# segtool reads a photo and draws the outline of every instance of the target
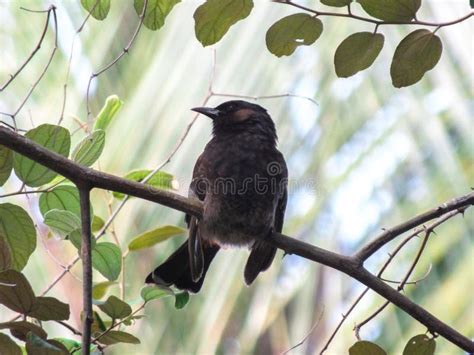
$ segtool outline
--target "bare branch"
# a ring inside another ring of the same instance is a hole
[[[93,321],[92,300],[92,253],[91,240],[92,238],[91,231],[90,186],[86,181],[77,185],[79,190],[81,214],[82,235],[81,242],[81,255],[83,271],[83,317],[82,352],[83,355],[90,355],[91,333],[91,326]]]

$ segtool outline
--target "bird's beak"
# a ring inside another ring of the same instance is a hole
[[[192,108],[191,110],[202,114],[214,120],[215,119],[219,116],[220,111],[214,108],[202,107],[194,107],[196,108]]]

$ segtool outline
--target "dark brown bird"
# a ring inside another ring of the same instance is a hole
[[[214,108],[199,107],[191,109],[207,116],[213,120],[213,136],[196,162],[188,196],[203,200],[203,217],[199,220],[191,215],[186,215],[189,232],[189,239],[147,277],[146,282],[169,286],[173,285],[180,289],[196,292],[200,290],[211,261],[222,246],[248,246],[251,250],[244,272],[245,284],[250,285],[261,272],[269,268],[275,256],[276,248],[266,243],[265,239],[274,231],[281,232],[283,224],[287,198],[287,170],[284,156],[276,149],[277,137],[274,123],[265,109],[258,105],[239,100],[226,102]]]

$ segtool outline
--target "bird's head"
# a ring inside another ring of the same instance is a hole
[[[225,102],[214,108],[206,107],[196,107],[191,110],[205,115],[213,120],[213,131],[214,135],[218,135],[245,132],[266,136],[275,141],[277,139],[275,126],[272,119],[264,108],[256,104],[240,100],[234,100]]]

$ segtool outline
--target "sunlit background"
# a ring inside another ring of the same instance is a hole
[[[298,48],[292,57],[276,58],[265,47],[265,31],[277,20],[298,10],[285,5],[257,0],[250,16],[233,27],[218,45],[204,48],[194,37],[193,12],[202,1],[184,1],[174,8],[161,31],[153,32],[143,27],[129,54],[91,83],[91,116],[97,114],[108,95],[117,94],[125,104],[107,133],[106,148],[96,168],[121,176],[138,167],[151,169],[166,161],[193,118],[190,108],[201,105],[212,87],[215,93],[257,96],[294,94],[312,98],[284,97],[256,101],[269,110],[278,127],[279,145],[289,164],[290,190],[284,233],[336,252],[351,254],[385,227],[390,227],[453,197],[467,193],[474,184],[474,92],[474,20],[438,30],[445,49],[438,65],[413,87],[393,89],[389,74],[391,58],[398,42],[418,26],[385,26],[379,30],[387,37],[381,55],[369,69],[349,79],[337,79],[332,60],[337,45],[352,32],[374,30],[371,24],[338,18],[323,18],[324,32],[314,46]],[[251,287],[244,286],[243,271],[247,250],[227,250],[217,255],[199,295],[193,295],[185,310],[175,310],[171,297],[147,305],[145,316],[129,330],[143,342],[136,346],[115,345],[106,351],[112,354],[174,354],[178,353],[221,354],[266,354],[283,352],[310,335],[292,354],[318,354],[341,317],[364,287],[337,271],[279,252],[270,270],[261,275]],[[14,72],[36,45],[46,16],[23,11],[18,8],[45,9],[54,2],[58,9],[58,51],[46,75],[17,117],[17,126],[25,130],[44,122],[56,124],[60,116],[68,62],[75,33],[87,14],[76,0],[1,1],[0,6],[0,82]],[[474,338],[474,304],[471,291],[474,280],[474,214],[471,208],[462,219],[459,215],[437,230],[412,277],[417,280],[431,270],[419,285],[407,285],[405,294],[468,337]],[[102,22],[90,19],[75,40],[64,121],[76,142],[84,136],[78,124],[87,120],[86,90],[90,75],[114,59],[128,43],[139,21],[131,0],[112,1],[111,14]],[[48,236],[37,208],[36,195],[0,199],[24,205],[39,225],[38,249],[24,271],[39,294],[62,270],[58,263],[67,264],[77,255],[74,246]],[[184,226],[183,214],[145,201],[131,199],[115,220],[112,227],[124,251],[131,238],[153,227],[169,224]],[[418,322],[391,305],[361,330],[361,338],[377,342],[391,354],[399,354],[410,337],[427,331]],[[137,306],[144,277],[182,243],[184,236],[164,242],[151,249],[130,254],[125,265],[125,299]],[[182,194],[186,194],[194,162],[211,136],[211,122],[199,117],[180,148],[163,170],[177,176]],[[0,112],[12,112],[17,108],[44,67],[54,42],[53,21],[42,48],[11,86],[0,94]],[[371,291],[347,320],[326,353],[343,355],[356,340],[352,328],[384,301]],[[79,265],[48,293],[72,305],[71,323],[78,327],[81,304],[81,270]],[[424,0],[418,19],[437,21],[453,20],[471,11],[468,1]],[[413,239],[385,274],[388,279],[399,280],[408,268],[421,240]],[[93,192],[93,210],[105,220],[117,202],[102,190]],[[386,258],[394,243],[372,257],[368,266],[375,271]],[[458,354],[462,352],[443,339],[437,339],[438,354]],[[65,328],[47,324],[51,336],[73,337]],[[0,192],[16,191],[22,183],[12,177]],[[329,10],[316,1],[300,1],[311,7]],[[210,97],[209,105],[217,105],[227,99],[223,97]],[[11,314],[1,309],[1,322],[11,318]],[[120,295],[120,286],[114,286],[110,293]],[[110,232],[104,238],[114,241]],[[104,279],[95,274],[95,282]],[[362,11],[355,3],[354,11]]]

